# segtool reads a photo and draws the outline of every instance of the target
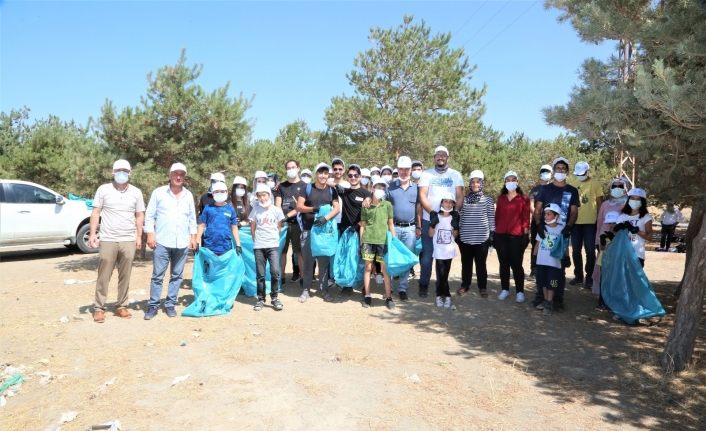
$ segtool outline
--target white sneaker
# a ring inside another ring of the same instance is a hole
[[[375,277],[376,284],[378,285],[382,285],[384,283],[384,279],[382,274],[377,274]]]
[[[498,295],[498,299],[502,301],[508,298],[510,294],[511,293],[507,290],[501,290],[500,294]]]
[[[515,302],[517,303],[521,303],[525,302],[525,296],[523,292],[519,292],[516,294],[516,298]]]
[[[443,303],[444,308],[451,308],[451,297],[446,297],[444,300],[444,305]]]
[[[436,299],[436,306],[439,307],[443,307],[444,305],[444,298],[440,297],[442,296],[437,296]]]

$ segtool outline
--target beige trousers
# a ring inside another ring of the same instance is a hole
[[[94,309],[105,310],[105,306],[108,292],[109,284],[114,269],[117,265],[118,273],[118,293],[116,307],[125,307],[128,299],[129,284],[133,262],[136,250],[134,241],[115,242],[101,241],[100,243],[98,273],[96,285]]]

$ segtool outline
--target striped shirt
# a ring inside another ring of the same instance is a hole
[[[460,212],[460,238],[463,243],[471,245],[476,245],[485,242],[489,237],[489,232],[495,231],[495,213],[494,202],[491,196],[483,195],[478,203],[472,204],[464,203]]]

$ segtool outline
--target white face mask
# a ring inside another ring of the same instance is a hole
[[[296,177],[298,173],[298,169],[297,168],[293,168],[286,171],[287,177],[291,179],[297,178]]]
[[[379,200],[383,200],[385,197],[386,193],[384,190],[376,189],[374,192],[374,196]]]
[[[449,213],[453,211],[453,207],[449,208],[446,208],[442,206],[441,208],[440,206],[440,211],[444,212]]]
[[[241,188],[236,188],[235,193],[236,196],[238,197],[242,197],[244,196],[246,192],[245,189]]]
[[[545,224],[549,224],[547,225],[554,224],[556,221],[556,217],[555,217],[551,219],[546,219],[545,217]]]
[[[258,202],[259,204],[262,208],[266,208],[270,207],[271,203],[271,199],[269,197],[264,201],[260,201]]]
[[[552,174],[549,172],[544,172],[540,174],[540,179],[543,181],[547,181],[551,180]]]
[[[630,207],[634,210],[638,209],[642,206],[642,202],[639,200],[629,200],[628,203]]]
[[[613,198],[620,198],[624,196],[625,196],[625,192],[624,188],[611,188],[610,193]]]
[[[558,172],[554,174],[554,177],[557,181],[561,182],[565,181],[567,176],[566,173],[562,173]]]
[[[307,176],[303,176],[302,178],[301,176],[301,180],[307,184],[310,184],[312,180],[311,177]]]
[[[275,186],[275,182],[271,180],[270,179],[267,183],[267,186],[271,189],[273,189]]]
[[[129,173],[125,172],[115,172],[114,175],[114,180],[116,183],[121,185],[127,183],[129,179]]]
[[[380,176],[378,175],[372,175],[371,179],[373,183],[380,179]]]
[[[586,175],[576,175],[576,178],[580,181],[582,182],[587,180],[588,176]]]
[[[360,181],[361,185],[366,186],[368,185],[370,180],[366,177],[362,177]]]
[[[226,201],[228,196],[227,197],[227,192],[223,191],[218,191],[220,192],[214,192],[213,195],[214,201],[218,203],[222,203]]]
[[[412,171],[411,175],[413,179],[418,180],[421,176],[422,172],[420,171]]]
[[[517,189],[518,185],[518,183],[516,182],[506,182],[505,185],[506,189],[511,192],[515,191]]]
[[[386,183],[390,183],[392,180],[392,176],[390,175],[383,175],[382,178]]]

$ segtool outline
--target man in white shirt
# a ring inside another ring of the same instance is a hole
[[[176,316],[175,308],[178,294],[182,281],[182,277],[189,250],[195,250],[197,227],[194,200],[192,193],[183,186],[188,169],[181,163],[174,163],[170,169],[169,177],[170,181],[168,185],[159,187],[152,192],[145,214],[145,231],[147,235],[147,245],[154,250],[153,257],[153,269],[150,288],[150,298],[144,320],[150,320],[156,316],[160,302],[163,280],[168,266],[171,261],[171,270],[168,291],[164,306],[166,314],[170,317]]]
[[[459,211],[463,203],[464,193],[464,182],[460,173],[448,167],[449,152],[445,146],[439,145],[434,151],[434,167],[428,169],[423,172],[418,184],[418,194],[419,202],[422,208],[422,223],[421,227],[422,249],[420,260],[421,271],[419,285],[419,297],[428,297],[428,286],[430,281],[433,258],[433,239],[428,235],[430,224],[430,211],[439,211],[441,198],[445,193],[450,193],[456,197],[455,211]]]
[[[90,220],[89,245],[93,248],[100,248],[93,317],[95,322],[104,323],[108,289],[113,270],[117,265],[118,273],[118,293],[115,315],[122,318],[130,318],[131,314],[126,308],[132,264],[137,247],[141,248],[145,206],[142,192],[136,187],[128,183],[131,167],[127,160],[116,160],[113,165],[113,182],[101,185],[97,190],[93,202],[93,209]],[[100,241],[96,235],[100,220]]]

